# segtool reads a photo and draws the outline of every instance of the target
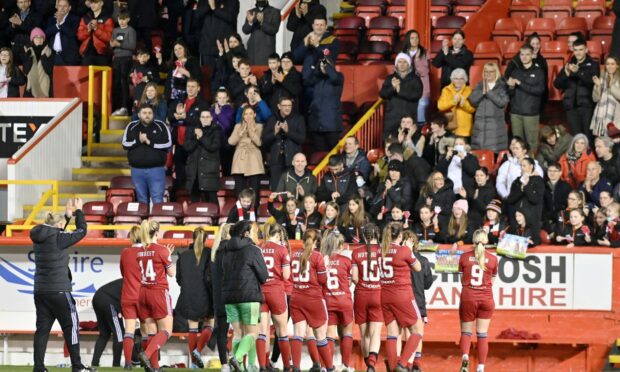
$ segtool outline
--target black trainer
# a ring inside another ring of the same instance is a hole
[[[140,352],[138,356],[142,366],[143,366],[146,372],[155,372],[155,371],[152,366],[149,358],[147,357],[145,352],[143,351],[141,352]]]
[[[229,358],[229,366],[233,368],[231,369],[235,372],[241,372],[241,368],[235,356],[233,356]]]

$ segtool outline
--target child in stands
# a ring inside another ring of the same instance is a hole
[[[556,238],[557,242],[565,245],[569,248],[577,246],[589,246],[592,242],[591,234],[589,226],[585,225],[584,223],[586,216],[582,209],[573,209],[570,213],[570,225],[565,228]]]
[[[138,107],[143,93],[148,83],[152,82],[159,85],[159,70],[150,64],[149,65],[150,58],[150,54],[147,50],[140,48],[135,52],[136,62],[130,73],[130,83],[133,87],[133,103],[134,107]]]
[[[429,206],[424,205],[420,208],[419,213],[420,221],[413,226],[413,230],[416,234],[418,238],[418,241],[423,242],[430,243],[438,241],[440,232],[439,227],[438,215],[433,213]]]
[[[254,190],[247,188],[249,189],[243,189],[240,193],[237,201],[234,207],[230,211],[227,219],[227,223],[235,223],[243,220],[256,221],[256,214],[254,208],[255,198],[255,194]]]

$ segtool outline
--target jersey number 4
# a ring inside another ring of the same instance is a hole
[[[153,261],[149,259],[146,263],[146,267],[144,267],[143,262],[144,261],[139,261],[139,265],[141,270],[142,277],[142,281],[145,282],[155,282],[156,276],[153,265]]]

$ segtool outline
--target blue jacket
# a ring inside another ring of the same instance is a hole
[[[49,46],[53,49],[56,34],[59,33],[61,38],[62,52],[62,57],[67,65],[80,65],[79,45],[77,37],[77,32],[81,18],[70,12],[66,17],[64,23],[58,27],[56,24],[56,20],[53,16],[49,21],[45,31]]]
[[[256,123],[267,123],[268,119],[272,117],[273,114],[268,104],[265,100],[261,100],[254,108],[256,112]],[[240,106],[237,110],[235,116],[235,123],[240,123],[242,120],[242,114],[244,107]]]
[[[343,88],[344,78],[343,74],[337,71],[333,65],[327,63],[326,68],[326,74],[321,73],[320,68],[314,65],[310,67],[304,66],[304,79],[313,89],[312,98],[309,109],[309,123],[308,127],[309,131],[318,132],[341,132],[343,128],[341,114],[341,99]]]

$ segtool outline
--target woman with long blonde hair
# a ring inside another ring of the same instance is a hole
[[[361,230],[362,226],[369,222],[369,218],[365,212],[364,201],[359,197],[353,197],[348,202],[348,206],[340,216],[339,229],[343,234],[344,238],[347,243],[360,243],[362,235]]]
[[[608,56],[605,60],[605,65],[600,77],[593,77],[594,87],[592,94],[593,101],[597,103],[595,108],[590,126],[594,136],[610,136],[608,129],[608,124],[612,123],[616,133],[620,128],[620,58],[613,56]]]

